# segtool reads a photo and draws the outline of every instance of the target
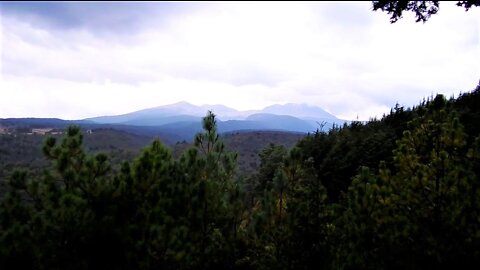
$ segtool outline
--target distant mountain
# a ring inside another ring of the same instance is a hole
[[[48,126],[56,128],[57,127],[62,127],[66,125],[85,124],[89,124],[93,122],[85,120],[64,120],[56,118],[3,118],[5,119],[0,118],[0,126],[11,127],[34,127],[32,128]]]
[[[210,110],[221,117],[226,117],[230,118],[239,115],[239,112],[231,108],[221,105],[206,105],[198,106],[185,102],[179,102],[177,103],[168,105],[145,109],[125,114],[112,116],[103,116],[84,119],[100,123],[119,123],[133,125],[153,125],[162,125],[179,121],[200,120]]]
[[[262,123],[265,127],[265,129],[274,130],[296,131],[301,132],[315,132],[315,127],[310,124],[306,121],[289,115],[279,115],[267,113],[259,113],[257,114],[253,114],[246,118],[246,120],[258,121]]]
[[[187,115],[174,115],[176,116],[158,117],[154,117],[154,116],[142,118],[138,118],[126,121],[121,123],[121,124],[138,126],[160,126],[172,123],[185,122],[196,122],[200,123],[201,121],[201,117],[197,116]]]
[[[204,117],[208,111],[212,111],[213,112],[223,121],[242,118],[242,112],[236,110],[225,106],[223,105],[203,105],[199,107],[202,109],[202,113],[200,116]]]
[[[282,105],[272,105],[261,110],[239,111],[223,105],[206,105],[198,106],[185,102],[178,103],[135,111],[127,114],[95,117],[82,120],[65,121],[60,119],[38,118],[6,119],[0,119],[0,126],[9,126],[13,123],[18,127],[25,126],[59,128],[74,124],[88,129],[99,128],[112,128],[143,136],[154,137],[160,137],[169,144],[178,140],[191,140],[195,134],[202,130],[201,120],[211,110],[217,117],[219,133],[238,131],[258,131],[262,130],[296,132],[306,133],[318,130],[327,131],[334,125],[339,126],[348,121],[339,119],[321,108],[304,104],[296,104],[290,103]]]
[[[320,130],[327,131],[331,129],[334,125],[341,126],[345,123],[349,123],[349,120],[342,120],[320,108],[321,107],[312,106],[305,104],[298,104],[288,103],[284,105],[275,105],[269,106],[262,110],[263,112],[277,115],[281,114],[293,116],[302,120],[306,121],[315,130],[319,129]]]
[[[151,108],[141,110],[125,114],[113,116],[104,116],[85,119],[88,120],[104,123],[122,123],[138,119],[176,116],[183,115],[202,117],[206,115],[207,111],[212,110],[221,120],[242,120],[250,115],[255,114],[264,113],[280,115],[286,115],[302,118],[329,119],[338,120],[338,118],[322,109],[322,108],[305,104],[298,104],[288,103],[284,105],[275,105],[269,106],[261,110],[240,111],[221,105],[206,105],[198,106],[185,102],[178,102],[178,103]]]
[[[173,104],[145,109],[125,114],[112,116],[105,116],[90,118],[84,120],[100,124],[118,124],[128,126],[138,126],[141,130],[141,135],[146,130],[142,127],[158,128],[158,132],[173,134],[181,138],[188,139],[193,138],[194,134],[201,131],[201,119],[206,115],[208,111],[212,111],[217,117],[218,121],[218,128],[219,132],[228,132],[240,130],[271,130],[308,133],[307,132],[315,132],[318,128],[324,131],[331,129],[334,124],[341,125],[347,121],[339,119],[321,108],[304,104],[299,104],[289,103],[282,105],[275,105],[269,106],[261,110],[239,111],[223,105],[207,105],[197,106],[184,101]]]
[[[267,113],[281,115],[288,115],[300,118],[328,119],[339,120],[338,118],[322,109],[322,108],[305,104],[300,104],[288,103],[284,105],[278,105],[278,104],[266,107],[262,111],[263,113]]]

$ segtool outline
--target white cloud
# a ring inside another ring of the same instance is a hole
[[[416,105],[421,99],[437,92],[449,95],[470,90],[479,79],[480,65],[480,23],[479,10],[474,8],[468,12],[443,2],[440,11],[424,24],[414,22],[414,18],[407,14],[395,24],[390,24],[387,14],[371,11],[371,2],[353,3],[250,3],[219,3],[168,16],[157,23],[154,16],[135,32],[122,33],[113,39],[114,33],[101,35],[87,28],[50,29],[34,25],[14,16],[2,15],[2,63],[1,70],[3,77],[0,90],[0,117],[57,117],[71,119],[100,115],[126,113],[131,111],[185,100],[194,104],[219,103],[241,110],[256,109],[275,103],[297,102],[320,106],[339,117],[365,120],[389,111],[396,102],[408,106]]]

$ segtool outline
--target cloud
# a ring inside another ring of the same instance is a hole
[[[103,114],[116,114],[185,100],[198,105],[220,103],[241,110],[256,109],[276,103],[296,102],[319,106],[340,117],[365,120],[375,116],[379,117],[397,103],[407,106],[416,105],[423,98],[439,92],[448,96],[473,89],[479,78],[480,64],[480,18],[476,9],[466,12],[448,3],[442,3],[440,12],[424,24],[414,22],[413,16],[408,14],[395,24],[389,24],[388,14],[371,11],[371,2],[325,3],[269,3],[265,2],[209,3],[82,3],[78,2],[18,3],[2,2],[1,74],[3,78],[0,96],[1,117],[20,116],[51,116],[67,118],[85,117]],[[36,97],[22,103],[22,97]]]
[[[120,34],[131,34],[142,30],[143,27],[152,26],[154,22],[156,26],[169,20],[173,16],[178,16],[185,12],[189,12],[197,4],[190,4],[179,2],[166,2],[162,3],[148,2],[1,2],[2,14],[19,18],[35,27],[49,30],[50,31],[66,31],[76,29],[83,29],[96,34],[105,35],[109,33]]]

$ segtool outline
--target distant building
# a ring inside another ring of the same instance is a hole
[[[54,129],[52,128],[36,128],[32,129],[31,133],[34,134],[44,135],[48,133]]]
[[[92,134],[93,133],[91,129],[90,129],[85,132],[88,134]]]
[[[3,126],[0,126],[0,134],[11,134],[15,131],[13,130],[15,129],[7,127]]]

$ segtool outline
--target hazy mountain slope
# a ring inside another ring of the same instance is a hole
[[[173,104],[145,109],[121,115],[95,117],[86,119],[98,123],[117,123],[137,125],[162,125],[176,122],[177,121],[196,121],[196,118],[201,118],[210,110],[214,112],[219,120],[225,121],[232,120],[257,120],[255,119],[249,119],[250,115],[263,114],[286,115],[298,118],[303,120],[316,121],[342,121],[327,112],[321,108],[304,104],[296,104],[290,103],[283,105],[275,105],[269,106],[261,110],[241,111],[236,110],[223,105],[206,105],[198,106],[185,102],[180,102]]]
[[[217,115],[218,129],[220,133],[245,130],[253,131],[262,130],[299,132],[308,133],[320,129],[327,132],[334,124],[341,125],[346,121],[337,118],[321,108],[304,104],[296,104],[290,103],[283,105],[275,105],[269,106],[262,110],[241,112],[223,105],[206,105],[198,106],[185,102],[180,102],[173,104],[145,109],[121,115],[93,117],[83,120],[67,121],[59,119],[42,118],[0,119],[0,126],[35,127],[64,128],[69,125],[79,125],[83,128],[89,129],[100,128],[112,128],[129,132],[138,135],[161,138],[165,143],[170,144],[184,140],[190,141],[196,133],[202,130],[201,120],[210,109]]]
[[[181,116],[193,118],[196,117],[204,117],[208,111],[211,110],[220,115],[236,115],[237,111],[222,105],[206,105],[198,106],[185,102],[178,102],[178,103],[140,110],[125,114],[119,115],[94,117],[86,119],[99,123],[122,123],[129,124],[141,121],[145,119],[163,119],[163,121],[170,119],[175,119],[171,117]],[[170,123],[175,121],[166,122],[160,123],[160,125]],[[186,121],[184,119],[178,121]]]
[[[317,119],[338,119],[338,118],[322,109],[322,108],[305,104],[300,104],[288,103],[284,105],[278,105],[278,104],[266,107],[261,111],[264,113],[276,114],[281,115],[288,115],[300,118],[305,118],[305,117]]]
[[[160,126],[172,123],[181,122],[199,122],[200,124],[201,118],[202,117],[187,115],[174,115],[176,116],[158,117],[153,117],[155,116],[141,118],[141,117],[126,121],[121,123],[122,124],[128,125],[145,126]]]
[[[251,120],[260,122],[268,129],[282,130],[304,132],[312,132],[316,129],[306,121],[300,119],[289,115],[279,115],[264,113],[260,113],[258,114],[254,114],[247,117],[247,120]]]

